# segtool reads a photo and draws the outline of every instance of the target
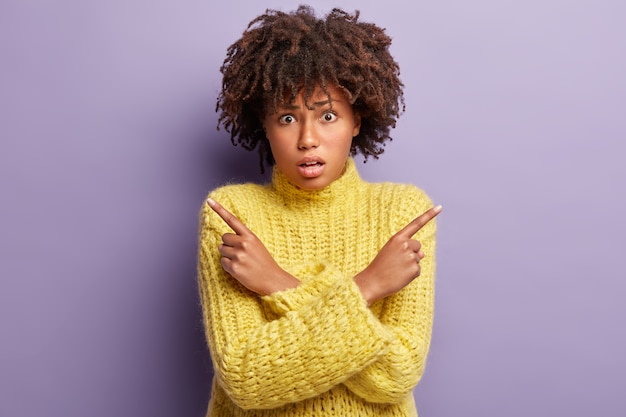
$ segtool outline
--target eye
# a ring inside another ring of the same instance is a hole
[[[335,113],[328,111],[329,112],[325,112],[322,116],[322,120],[325,122],[331,122],[335,121],[337,117]]]
[[[290,114],[285,114],[287,115],[283,115],[279,118],[279,122],[282,124],[290,124],[295,122],[295,117],[294,117]]]

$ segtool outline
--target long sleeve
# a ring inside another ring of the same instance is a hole
[[[377,359],[374,363],[350,378],[344,383],[352,392],[368,401],[384,403],[393,403],[401,400],[411,393],[423,374],[430,344],[434,305],[435,249],[435,237],[436,225],[433,219],[414,238],[420,240],[425,256],[420,262],[421,272],[419,277],[401,291],[381,301],[382,305],[379,319],[381,324],[393,335],[386,353]],[[401,188],[403,202],[399,208],[395,228],[397,231],[414,218],[432,206],[431,201],[421,192],[412,188]]]
[[[425,367],[431,337],[433,302],[434,297],[433,282],[434,263],[423,262],[421,276],[400,292],[383,301],[382,314],[380,321],[393,335],[387,353],[371,365],[345,382],[346,386],[357,395],[369,401],[385,403],[397,402],[409,394],[421,378]],[[422,242],[427,258],[434,250],[434,240]]]
[[[212,355],[217,379],[232,400],[241,408],[272,408],[314,397],[338,385],[376,361],[385,352],[388,341],[392,336],[367,307],[355,283],[330,266],[323,263],[303,264],[296,269],[303,283],[300,287],[277,294],[273,299],[264,300],[247,290],[222,270],[218,248],[223,233],[227,232],[222,220],[205,207],[201,216],[201,223],[198,268],[201,299],[208,342]],[[263,307],[264,301],[277,307],[289,304],[291,299],[299,308],[270,321]]]

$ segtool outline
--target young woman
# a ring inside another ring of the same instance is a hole
[[[440,211],[419,188],[408,184],[368,183],[359,177],[352,155],[357,153],[378,158],[402,109],[403,98],[398,66],[389,52],[390,39],[381,28],[338,9],[319,19],[310,8],[303,6],[291,13],[270,10],[252,21],[241,38],[230,47],[222,70],[223,82],[217,105],[221,124],[230,132],[233,143],[260,152],[261,164],[272,166],[272,180],[267,184],[226,185],[211,192],[201,212],[199,244],[199,284],[207,338],[216,372],[207,416],[415,416],[416,410],[411,392],[423,374],[430,342],[433,314],[435,259],[435,217]]]

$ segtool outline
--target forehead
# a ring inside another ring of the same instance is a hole
[[[333,85],[326,87],[325,91],[323,87],[316,85],[307,97],[306,88],[301,88],[295,95],[290,91],[285,94],[283,100],[278,106],[292,105],[302,101],[308,106],[316,106],[320,105],[331,104],[334,102],[340,102],[345,100],[345,93],[339,88]]]

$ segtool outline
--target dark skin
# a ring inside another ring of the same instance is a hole
[[[208,199],[207,203],[226,223],[236,233],[227,233],[222,236],[223,243],[218,247],[221,256],[221,262],[223,269],[250,290],[261,295],[268,295],[276,292],[299,286],[298,280],[278,265],[259,238],[235,216],[214,200]],[[420,242],[412,238],[419,230],[442,211],[442,206],[436,206],[417,217],[389,239],[371,263],[362,271],[356,275],[354,279],[368,305],[399,291],[420,275],[420,261],[424,256]],[[265,275],[259,276],[262,271]]]

